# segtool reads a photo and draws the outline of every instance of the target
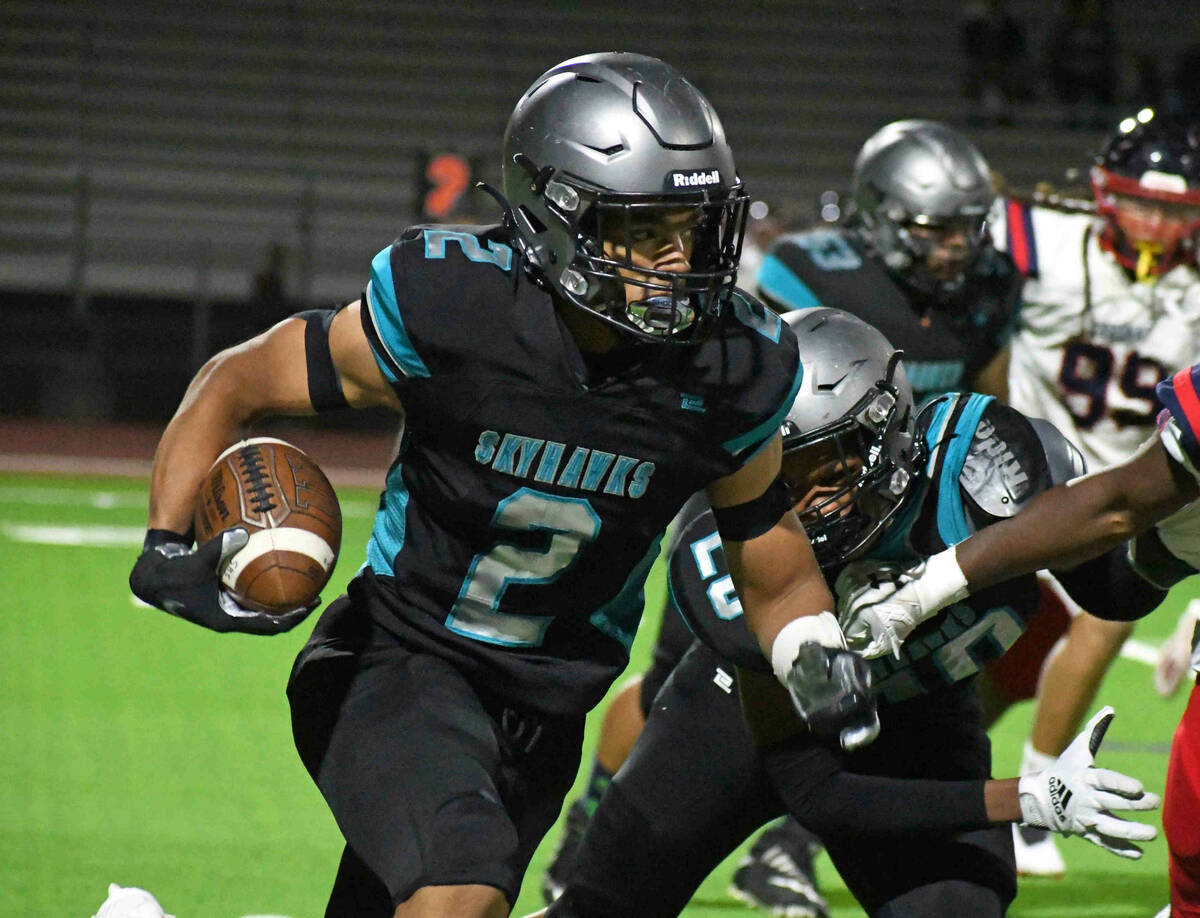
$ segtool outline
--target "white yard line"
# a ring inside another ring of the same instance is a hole
[[[1162,657],[1159,649],[1140,640],[1130,638],[1126,641],[1120,652],[1121,657],[1143,663],[1152,667],[1156,666]]]
[[[145,536],[145,528],[138,526],[72,525],[30,524],[0,521],[0,535],[11,541],[45,545],[125,548],[131,546],[140,546]]]

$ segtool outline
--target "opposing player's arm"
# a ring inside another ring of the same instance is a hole
[[[1170,456],[1157,436],[1126,462],[1042,492],[1013,517],[990,525],[903,575],[895,590],[846,589],[841,599],[841,618],[852,644],[863,639],[863,633],[869,631],[872,645],[863,651],[868,654],[900,623],[909,629],[961,597],[1009,579],[1044,568],[1067,569],[1114,549],[1197,498],[1198,490],[1196,479]]]
[[[150,495],[149,527],[185,534],[190,531],[194,496],[202,476],[222,450],[237,440],[246,424],[269,415],[305,415],[315,413],[310,384],[311,348],[328,348],[328,360],[348,404],[357,408],[381,405],[402,411],[400,401],[379,370],[359,321],[358,301],[339,311],[328,326],[327,341],[314,341],[303,318],[289,318],[254,338],[216,354],[201,368],[190,384],[176,412],[166,428],[155,453]]]
[[[1042,568],[1068,568],[1120,545],[1197,497],[1197,481],[1170,458],[1157,436],[1126,462],[1051,489],[1038,496],[1016,516],[982,530],[958,545],[957,559],[972,591]]]

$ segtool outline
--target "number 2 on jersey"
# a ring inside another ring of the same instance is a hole
[[[550,535],[546,546],[536,548],[499,541],[486,552],[475,556],[451,613],[444,624],[451,630],[474,639],[510,647],[535,647],[541,644],[552,617],[521,615],[498,611],[504,593],[510,584],[547,584],[557,580],[576,559],[581,547],[598,536],[601,526],[600,517],[586,499],[554,496],[527,488],[521,488],[498,504],[492,525],[513,532],[547,531]]]

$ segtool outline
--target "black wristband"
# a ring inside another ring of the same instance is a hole
[[[172,544],[181,544],[186,548],[190,548],[193,540],[190,534],[185,535],[163,529],[148,529],[143,544],[143,552],[153,550],[163,545]]]

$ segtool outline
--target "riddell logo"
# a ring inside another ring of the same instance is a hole
[[[673,188],[694,187],[698,186],[703,187],[721,184],[720,171],[715,169],[710,171],[676,171],[669,174],[669,183]]]

